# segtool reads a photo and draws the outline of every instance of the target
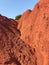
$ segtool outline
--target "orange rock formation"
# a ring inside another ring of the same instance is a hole
[[[38,64],[37,65],[49,65],[49,0],[41,0],[41,1],[39,1],[39,3],[37,3],[32,11],[29,14],[24,14],[27,13],[27,11],[24,13],[20,19],[19,22],[21,22],[21,23],[19,23],[18,28],[20,31],[21,32],[21,37],[20,38],[28,44],[29,43],[29,45],[36,48],[37,56],[38,56]],[[26,17],[26,18],[23,19],[23,17]],[[24,15],[26,15],[24,16]],[[29,11],[29,10],[28,11]],[[28,16],[27,15],[28,15]],[[27,17],[26,16],[27,16]]]
[[[0,15],[0,65],[10,65],[8,64],[13,65],[49,65],[49,0],[40,0],[39,3],[36,4],[33,10],[27,10],[27,11],[23,13],[22,17],[16,22],[16,21],[12,19],[7,19],[9,18]]]

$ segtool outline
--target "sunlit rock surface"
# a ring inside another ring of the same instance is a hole
[[[41,0],[35,5],[34,9],[28,14],[28,17],[27,14],[25,15],[26,18],[25,19],[23,19],[23,16],[24,14],[22,15],[22,18],[20,18],[20,20],[18,22],[21,22],[21,23],[19,23],[18,28],[20,30],[21,33],[21,37],[20,38],[25,42],[31,46],[36,48],[37,56],[38,56],[38,65],[49,65],[49,0]],[[27,12],[24,12],[27,13]],[[26,17],[27,16],[27,17]]]

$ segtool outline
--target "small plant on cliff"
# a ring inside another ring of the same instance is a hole
[[[15,17],[15,20],[19,20],[22,15],[19,15]]]

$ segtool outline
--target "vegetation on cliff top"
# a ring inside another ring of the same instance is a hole
[[[20,19],[22,15],[17,15],[15,18],[15,20],[19,20]]]

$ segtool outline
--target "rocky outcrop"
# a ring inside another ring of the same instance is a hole
[[[22,22],[27,19],[29,15],[31,12],[31,10],[29,8],[26,12],[25,11],[19,20],[18,21],[18,25],[19,23],[18,29],[20,29],[22,25]]]
[[[37,65],[37,59],[36,52],[35,48],[31,48],[31,46],[30,46],[20,39],[21,34],[19,30],[17,28],[17,22],[12,19],[8,19],[7,17],[3,16],[0,15],[0,65]]]
[[[10,65],[8,64],[13,65],[49,65],[49,0],[40,0],[39,3],[36,4],[33,10],[27,10],[26,13],[25,11],[21,17],[18,21],[16,21],[12,19],[6,18],[8,17],[2,16],[0,14],[0,57],[1,61],[0,59],[0,65]]]
[[[36,48],[36,50],[38,58],[38,65],[49,65],[49,0],[40,0],[39,3],[36,4],[33,10],[29,13],[28,17],[26,17],[23,21],[23,18],[19,20],[21,23],[22,21],[22,23],[18,25],[18,29],[20,29],[21,35],[21,37],[20,38],[28,44],[29,42],[29,45]],[[27,15],[27,14],[26,13],[26,15]]]

